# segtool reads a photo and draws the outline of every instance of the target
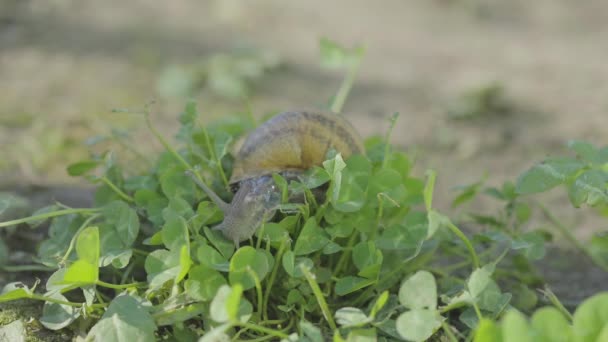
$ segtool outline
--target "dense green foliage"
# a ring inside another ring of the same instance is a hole
[[[229,146],[256,125],[250,118],[230,117],[203,127],[195,103],[188,103],[180,117],[177,145],[170,143],[155,130],[148,113],[142,114],[149,128],[165,148],[143,174],[118,162],[110,151],[67,167],[70,175],[85,177],[97,185],[94,208],[71,208],[58,204],[42,209],[26,218],[0,223],[0,228],[26,223],[34,227],[50,219],[49,237],[39,246],[37,262],[53,270],[44,287],[8,284],[0,293],[0,302],[31,298],[45,302],[40,321],[49,330],[68,329],[97,341],[149,341],[155,339],[178,341],[204,341],[281,339],[287,341],[355,341],[424,340],[429,339],[491,341],[605,341],[608,337],[608,295],[593,296],[572,314],[547,290],[552,306],[537,309],[539,300],[534,290],[542,285],[531,262],[543,258],[548,232],[525,229],[534,209],[550,215],[546,207],[524,196],[564,185],[574,206],[586,204],[605,210],[608,206],[608,148],[599,149],[582,141],[569,144],[577,157],[548,159],[522,174],[515,184],[507,183],[500,188],[486,188],[480,182],[463,188],[454,202],[455,207],[483,194],[504,202],[504,210],[494,216],[470,215],[480,230],[468,235],[432,205],[436,173],[429,171],[423,178],[412,173],[412,159],[389,146],[390,135],[366,139],[366,155],[343,160],[340,154],[330,154],[322,166],[311,169],[301,181],[288,183],[277,174],[275,180],[286,191],[305,193],[306,203],[285,203],[283,211],[259,229],[251,240],[237,249],[212,227],[222,220],[222,213],[185,174],[190,171],[227,198],[232,159]],[[599,265],[608,270],[608,239],[598,234],[588,245],[578,244]],[[328,183],[327,197],[318,203],[309,189]],[[18,323],[1,329],[0,335],[18,334],[24,327]],[[326,60],[345,59],[340,52],[325,50]],[[0,212],[16,204],[6,197],[0,204]],[[352,79],[341,87],[347,94]],[[0,257],[9,248],[0,244]],[[386,126],[392,129],[396,116]],[[356,71],[358,60],[350,64]],[[344,101],[345,93],[335,101]]]

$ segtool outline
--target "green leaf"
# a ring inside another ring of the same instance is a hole
[[[19,299],[28,298],[31,296],[32,292],[26,285],[20,282],[12,282],[14,283],[9,283],[5,285],[0,293],[0,303],[5,302],[11,301]]]
[[[608,292],[603,292],[594,295],[583,302],[576,310],[573,317],[573,328],[576,340],[577,341],[600,341],[599,338],[600,334],[607,334],[605,332],[608,328]]]
[[[597,264],[602,265],[608,267],[608,232],[599,232],[594,234],[590,241],[588,249],[592,255],[594,260]]]
[[[358,275],[363,277],[372,279],[377,278],[382,265],[383,257],[381,250],[377,249],[373,241],[369,241],[367,242],[361,242],[354,247],[352,252],[353,262],[359,271]]]
[[[76,308],[72,306],[59,304],[50,302],[45,302],[43,308],[42,317],[39,318],[40,323],[48,329],[54,330],[58,330],[68,326],[76,319],[80,316],[80,311]],[[67,302],[68,300],[58,292],[45,294],[47,295],[45,296]]]
[[[342,296],[349,294],[376,283],[376,280],[372,279],[363,278],[359,277],[348,276],[336,280],[335,291],[337,295]]]
[[[145,342],[155,340],[155,334],[156,326],[153,319],[146,309],[133,297],[126,295],[121,295],[112,300],[108,309],[97,323],[92,327],[86,338],[94,341],[115,342]]]
[[[575,140],[570,140],[567,145],[572,150],[584,161],[591,164],[597,164],[601,163],[601,159],[600,152],[597,148],[588,142]]]
[[[256,230],[256,236],[265,240],[272,242],[281,242],[286,238],[290,236],[284,226],[278,223],[268,222],[264,224],[263,229]]]
[[[384,250],[410,250],[415,253],[426,239],[428,234],[428,223],[426,214],[417,212],[412,212],[405,217],[402,223],[391,225],[385,229],[377,240],[376,246]]]
[[[255,273],[260,281],[262,281],[269,271],[270,267],[268,260],[264,252],[260,250],[257,250],[250,246],[246,246],[237,250],[230,261],[230,265],[229,280],[231,285],[240,284],[245,291],[255,286],[254,280],[247,270],[250,269]]]
[[[432,205],[434,189],[436,177],[436,172],[433,170],[427,170],[426,174],[427,178],[427,179],[423,192],[424,199],[425,205],[427,212],[431,210],[432,209]]]
[[[162,225],[164,221],[162,215],[162,211],[168,204],[168,199],[156,192],[147,189],[143,189],[135,192],[134,196],[135,202],[137,206],[145,209],[147,219],[154,224],[154,226],[158,227]]]
[[[378,337],[376,333],[376,328],[369,328],[367,329],[356,329],[350,330],[346,342],[374,342],[378,341]]]
[[[476,329],[473,341],[476,342],[502,342],[502,336],[500,327],[495,323],[491,319],[483,318],[479,323]]]
[[[543,338],[542,342],[564,342],[573,341],[572,327],[568,321],[560,311],[553,307],[544,307],[537,310],[533,315],[531,319],[531,325],[538,335],[542,336]]]
[[[303,320],[299,323],[302,334],[306,337],[305,341],[310,342],[323,342],[325,341],[322,334],[321,330],[316,326],[307,321]]]
[[[161,316],[158,314],[154,316],[157,326],[163,326],[172,325],[177,328],[184,322],[188,320],[201,318],[199,317],[208,311],[208,303],[194,303],[194,304],[183,306],[173,310],[164,311]],[[192,334],[188,334],[186,341],[194,339],[196,335],[192,330]],[[179,341],[183,341],[185,339],[180,339],[183,335],[181,336],[175,336]],[[185,333],[183,330],[179,333]]]
[[[212,301],[209,309],[211,318],[218,323],[222,323],[230,321],[234,321],[247,322],[251,316],[252,310],[252,306],[246,299],[242,297],[243,293],[243,289],[239,283],[231,287],[227,285],[220,287],[216,295]]]
[[[191,298],[202,301],[209,301],[213,299],[220,287],[227,284],[226,279],[217,271],[206,266],[200,265],[190,269],[187,279],[184,284],[186,292]]]
[[[104,223],[99,225],[100,237],[100,267],[104,267],[111,264],[118,269],[126,267],[129,262],[132,255],[132,251],[130,247],[126,247],[123,242],[118,233],[114,228],[114,227]]]
[[[88,227],[80,232],[76,241],[76,252],[78,256],[78,260],[68,267],[65,273],[63,281],[65,283],[84,284],[93,284],[97,282],[99,277],[100,242],[99,235],[99,231],[97,227]]]
[[[134,209],[130,208],[128,204],[122,201],[115,201],[104,206],[103,211],[104,219],[105,217],[107,223],[113,226],[122,242],[124,247],[130,247],[135,241],[139,233],[140,225],[138,216]]]
[[[204,227],[204,231],[205,235],[211,244],[220,252],[222,256],[227,259],[231,257],[235,249],[235,246],[233,242],[226,239],[222,234],[222,233],[216,230],[212,230],[207,227]]]
[[[159,179],[160,181],[162,191],[166,197],[170,199],[172,198],[179,197],[185,200],[189,203],[194,203],[196,196],[196,187],[193,186],[190,178],[184,175],[185,171],[181,165],[174,163],[173,166],[168,169],[161,174]]]
[[[184,218],[180,216],[176,213],[172,211],[167,211],[169,212],[165,212],[165,223],[163,226],[161,231],[163,243],[169,250],[173,250],[180,247],[185,244],[189,244],[189,239],[188,228]]]
[[[296,257],[293,251],[287,251],[283,256],[282,261],[282,265],[285,270],[291,277],[298,278],[303,277],[303,273],[302,273],[300,265],[303,264],[303,266],[309,269],[312,269],[314,265],[313,261],[309,258],[301,257]]]
[[[573,175],[585,165],[574,159],[568,158],[555,158],[553,159],[549,159],[532,167],[532,168],[520,175],[517,181],[516,188],[517,193],[522,194],[528,194],[542,192],[549,190],[560,184],[564,183],[569,177]]]
[[[159,185],[157,179],[151,175],[135,175],[137,176],[132,176],[126,179],[123,188],[127,191],[131,192],[135,192],[141,190],[147,190],[153,192],[157,189]]]
[[[347,49],[338,45],[337,43],[324,37],[320,39],[319,43],[321,58],[321,65],[328,68],[342,68],[350,66],[360,60],[364,51],[363,47],[356,47],[351,49]]]
[[[310,254],[322,249],[329,241],[329,240],[326,234],[317,224],[315,218],[309,218],[306,222],[295,244],[294,251],[295,255],[297,256]]]
[[[345,328],[348,327],[352,327],[361,326],[371,322],[373,320],[367,316],[361,309],[353,307],[344,307],[337,310],[335,314],[336,322],[341,326]]]
[[[243,297],[243,287],[239,284],[232,285],[232,289],[226,298],[226,312],[228,315],[228,320],[235,321],[239,319],[238,315],[239,311],[239,307],[241,302],[241,298]]]
[[[545,240],[542,232],[537,231],[533,231],[522,234],[516,237],[511,243],[511,248],[515,250],[521,250],[521,251],[525,257],[531,260],[538,260],[542,259],[545,255]]]
[[[488,284],[492,281],[491,276],[495,268],[494,264],[489,264],[477,269],[472,273],[467,282],[467,287],[469,292],[473,298],[477,298],[485,289]]]
[[[385,306],[389,298],[389,293],[388,291],[384,291],[377,299],[372,308],[370,314],[370,318],[374,319],[379,311]]]
[[[525,316],[518,311],[512,309],[507,312],[504,316],[501,321],[502,327],[502,342],[532,342],[536,340],[533,337],[532,332],[528,323]]]
[[[478,195],[485,181],[480,181],[478,182],[464,186],[460,186],[456,188],[460,192],[452,202],[451,207],[455,208],[465,203],[470,201]]]
[[[190,220],[192,226],[194,231],[198,231],[201,227],[217,222],[222,219],[223,214],[219,208],[208,201],[204,201],[199,203],[195,214]]]
[[[442,227],[449,225],[451,223],[448,217],[439,213],[436,210],[432,209],[427,212],[428,226],[428,230],[426,238],[429,239]]]
[[[422,309],[414,309],[416,310],[407,311],[401,314],[396,321],[396,327],[399,334],[403,338],[409,341],[424,341],[431,337],[435,332],[441,326],[442,318],[436,310]]]
[[[204,266],[220,271],[225,272],[229,272],[229,264],[228,259],[224,258],[216,249],[206,244],[202,244],[197,248],[196,253],[197,260]]]
[[[176,275],[175,282],[178,283],[185,278],[191,266],[192,262],[190,256],[190,251],[188,245],[183,245],[179,250],[179,263],[180,269],[178,274]]]
[[[182,268],[180,264],[180,250],[178,249],[171,251],[159,249],[150,253],[146,258],[144,267],[146,271],[150,290],[154,290],[159,288],[164,285],[167,281],[174,280],[180,275]]]
[[[89,161],[83,161],[75,163],[72,164],[67,167],[67,171],[70,176],[80,176],[94,169],[100,165],[100,161],[91,160],[87,160]]]
[[[608,174],[600,170],[588,170],[577,176],[571,184],[569,190],[569,197],[572,203],[575,207],[579,207],[581,204],[586,203],[593,206],[599,203],[608,203]]]
[[[331,159],[327,160],[323,162],[323,166],[330,176],[331,179],[335,179],[341,172],[341,171],[345,169],[347,164],[344,161],[340,153],[338,153]]]
[[[227,302],[228,298],[233,291],[231,287],[227,285],[222,285],[218,290],[215,295],[210,305],[209,311],[211,319],[216,322],[221,323],[228,322],[230,318],[228,313],[227,306]]]
[[[402,305],[410,309],[425,309],[423,308],[434,309],[437,307],[437,288],[434,276],[429,271],[419,271],[406,280],[401,286],[399,290],[399,299]]]

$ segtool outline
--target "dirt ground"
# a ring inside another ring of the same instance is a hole
[[[391,113],[401,113],[392,140],[398,147],[416,151],[420,176],[425,168],[434,167],[439,173],[438,205],[448,211],[452,187],[473,182],[488,174],[488,184],[497,185],[511,179],[547,155],[565,152],[564,145],[569,139],[582,139],[605,146],[608,127],[608,45],[608,2],[600,0],[577,1],[559,0],[436,0],[368,2],[364,0],[283,2],[276,0],[258,1],[215,0],[81,1],[57,0],[37,1],[5,0],[0,3],[0,190],[35,184],[42,185],[83,184],[66,176],[65,165],[87,155],[83,140],[118,127],[134,132],[136,144],[145,152],[155,148],[139,117],[109,113],[115,107],[139,108],[151,98],[157,99],[155,120],[168,136],[175,132],[177,115],[185,102],[182,98],[159,97],[158,77],[167,66],[193,63],[242,45],[276,53],[283,66],[258,78],[249,101],[225,100],[206,91],[197,92],[198,105],[207,120],[230,111],[245,111],[249,106],[257,117],[271,110],[316,106],[326,101],[336,90],[343,73],[320,68],[318,38],[326,36],[348,46],[364,43],[367,50],[356,83],[344,109],[364,136],[385,133]],[[494,84],[501,85],[510,112],[458,120],[450,119],[450,109],[466,106],[466,95]],[[557,213],[584,238],[597,229],[605,229],[589,210],[566,209]],[[568,208],[565,192],[557,190],[543,198],[550,207]],[[491,203],[475,202],[481,210],[492,207]]]

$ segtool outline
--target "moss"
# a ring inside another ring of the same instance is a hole
[[[65,329],[58,331],[53,331],[45,328],[38,319],[42,312],[42,303],[33,301],[21,300],[5,303],[0,304],[0,327],[20,319],[24,323],[26,330],[26,336],[25,340],[29,342],[48,342],[71,341],[74,334],[71,330]]]

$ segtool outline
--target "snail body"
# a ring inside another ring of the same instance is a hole
[[[248,135],[236,155],[230,185],[237,190],[230,204],[226,203],[203,183],[197,182],[210,198],[224,213],[224,221],[213,228],[221,231],[225,237],[231,240],[238,246],[239,242],[249,239],[263,222],[271,218],[281,201],[281,194],[272,177],[272,173],[278,173],[288,179],[296,179],[306,170],[322,164],[331,148],[335,150],[345,159],[354,154],[362,154],[364,150],[361,138],[354,128],[341,114],[313,111],[289,111],[278,114],[264,123]]]

